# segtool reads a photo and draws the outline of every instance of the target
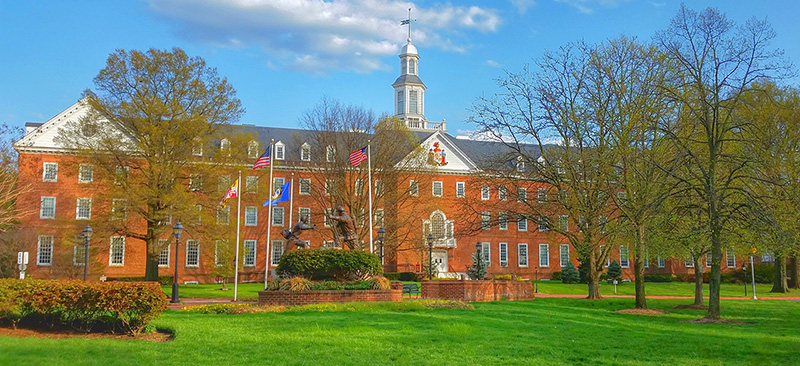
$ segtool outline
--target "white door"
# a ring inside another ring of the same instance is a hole
[[[432,252],[432,261],[438,274],[442,275],[448,272],[448,259],[447,252]]]

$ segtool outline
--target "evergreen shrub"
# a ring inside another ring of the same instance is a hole
[[[374,254],[358,250],[316,249],[301,250],[285,253],[281,258],[277,270],[280,277],[285,278],[299,276],[312,280],[324,280],[328,279],[345,280],[365,279],[369,277],[382,272],[382,266],[378,257]]]
[[[572,263],[568,262],[561,273],[560,279],[563,283],[567,284],[578,283],[580,280],[580,276],[578,271]]]

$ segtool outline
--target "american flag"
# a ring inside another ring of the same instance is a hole
[[[270,165],[270,145],[266,150],[257,160],[254,164],[253,170],[260,168],[267,167]]]
[[[367,147],[365,146],[364,148],[354,151],[349,155],[349,160],[350,164],[354,167],[359,166],[361,162],[367,160],[367,156],[366,153]]]

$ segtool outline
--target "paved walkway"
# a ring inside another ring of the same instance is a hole
[[[567,294],[551,294],[537,293],[536,298],[585,298],[587,295]],[[647,295],[647,299],[694,299],[694,296],[671,296]],[[800,297],[757,297],[758,300],[789,300],[800,301]],[[604,298],[635,298],[635,295],[603,295]],[[721,297],[722,300],[751,300],[753,297]],[[705,299],[709,299],[706,295]]]

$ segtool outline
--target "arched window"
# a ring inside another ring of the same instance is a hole
[[[431,233],[435,239],[441,239],[445,238],[445,232],[446,234],[445,225],[445,218],[443,212],[436,212],[432,214],[430,221],[431,223]]]

